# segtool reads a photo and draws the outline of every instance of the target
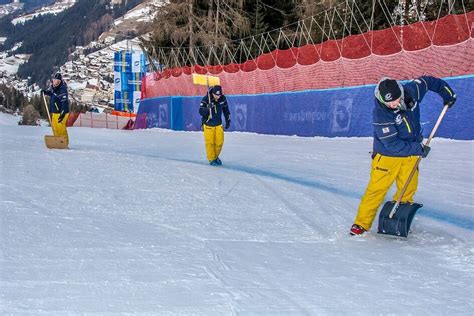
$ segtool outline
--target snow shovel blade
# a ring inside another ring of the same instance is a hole
[[[391,235],[401,237],[407,237],[410,229],[411,224],[417,210],[423,206],[422,204],[414,203],[400,203],[395,213],[391,219],[389,215],[393,208],[396,202],[394,201],[386,202],[381,211],[379,216],[378,229],[378,233],[381,234]]]
[[[68,145],[67,140],[64,136],[58,136],[46,135],[45,138],[45,143],[47,148],[52,149],[68,149]]]

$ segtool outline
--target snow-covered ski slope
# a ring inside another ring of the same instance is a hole
[[[122,313],[164,315],[334,315],[356,314],[469,315],[474,309],[474,189],[473,142],[435,139],[428,159],[423,160],[417,201],[425,204],[415,218],[408,240],[377,235],[375,226],[365,237],[349,237],[348,232],[369,177],[371,138],[307,138],[260,135],[244,133],[226,133],[221,167],[210,167],[206,161],[202,134],[198,132],[173,132],[162,130],[121,131],[79,128],[70,128],[71,150],[49,150],[44,147],[43,136],[50,133],[49,127],[25,127],[14,125],[2,115],[0,122],[1,171],[0,176],[0,314],[118,314]]]

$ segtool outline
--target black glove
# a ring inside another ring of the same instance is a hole
[[[454,99],[450,101],[445,103],[444,105],[447,105],[449,109],[450,108],[454,105],[454,104],[456,101],[456,95],[454,95]]]
[[[440,94],[443,99],[444,106],[445,105],[446,105],[450,108],[453,106],[456,101],[457,97],[456,95],[449,85],[446,84],[442,89],[440,93]]]
[[[60,116],[58,119],[58,123],[61,123],[63,121],[64,117],[65,116]]]
[[[225,125],[225,129],[228,129],[230,126],[231,120],[229,119],[227,119]]]
[[[41,94],[45,94],[48,92],[44,89],[41,89]]]
[[[428,155],[431,149],[429,146],[421,144],[423,145],[421,145],[422,147],[422,158],[426,158]]]

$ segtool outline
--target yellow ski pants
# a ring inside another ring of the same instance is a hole
[[[204,136],[208,161],[210,162],[216,159],[219,155],[222,149],[224,141],[224,131],[222,125],[214,126],[208,126],[204,124],[203,126],[204,132]]]
[[[369,230],[380,206],[394,181],[396,181],[397,191],[392,199],[397,200],[419,156],[399,157],[389,157],[376,154],[372,162],[372,168],[369,182],[366,190],[361,200],[357,214],[354,223],[363,227],[364,229]],[[417,169],[400,202],[413,202],[413,197],[416,192],[418,184],[418,171]]]
[[[53,113],[52,116],[51,120],[53,133],[54,136],[63,136],[67,139],[67,144],[69,144],[69,142],[66,124],[68,120],[69,114],[69,113],[64,116],[63,120],[59,124],[58,120],[60,115],[59,113]]]

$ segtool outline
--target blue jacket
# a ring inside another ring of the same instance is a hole
[[[69,111],[69,104],[67,86],[65,82],[62,80],[60,85],[56,87],[51,86],[49,89],[44,92],[46,95],[50,96],[50,102],[49,109],[50,113],[60,113],[60,118],[63,118]]]
[[[421,143],[423,139],[420,121],[420,103],[428,90],[438,93],[443,99],[445,104],[452,99],[454,94],[448,84],[444,80],[428,76],[423,76],[402,86],[402,90],[401,109],[394,110],[390,109],[377,98],[378,94],[378,85],[375,91],[376,98],[373,113],[374,136],[373,147],[374,153],[378,153],[385,156],[397,157],[422,156],[422,147]]]
[[[199,108],[199,112],[202,117],[202,123],[208,126],[217,126],[222,125],[222,113],[224,115],[226,122],[230,120],[230,113],[227,101],[225,96],[221,95],[217,101],[212,98],[209,92],[209,95],[207,94],[203,97]]]

